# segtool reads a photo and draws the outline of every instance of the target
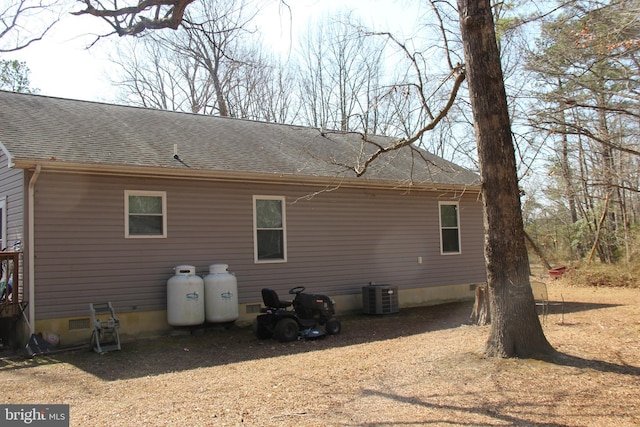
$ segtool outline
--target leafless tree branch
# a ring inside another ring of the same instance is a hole
[[[386,146],[371,140],[364,134],[360,134],[364,143],[369,145],[375,147],[374,152],[367,157],[361,165],[355,165],[340,164],[353,171],[358,176],[362,176],[367,170],[370,164],[372,163],[382,155],[413,144],[419,140],[427,132],[435,128],[438,123],[445,117],[455,102],[460,87],[465,79],[464,65],[458,64],[452,71],[446,79],[442,82],[441,86],[445,84],[449,79],[454,78],[454,81],[446,103],[439,112],[432,120],[408,138],[403,138],[390,145]]]
[[[137,35],[147,30],[170,29],[177,29],[182,23],[186,8],[196,0],[141,0],[136,4],[119,8],[117,1],[113,0],[111,5],[104,4],[99,0],[82,0],[87,8],[71,13],[75,15],[90,15],[102,18],[113,28],[115,33],[121,36]]]
[[[59,20],[59,16],[56,13],[58,1],[36,0],[38,1],[26,0],[11,1],[2,7],[0,11],[0,49],[0,53],[5,53],[14,52],[23,49],[40,40],[50,31]],[[37,28],[34,22],[34,17],[41,13],[46,13],[50,15],[43,27]]]
[[[532,125],[532,127],[559,134],[576,135],[583,135],[590,139],[615,150],[638,156],[640,156],[640,151],[612,143],[609,141],[598,136],[588,129],[573,123],[562,123],[563,129],[557,129],[559,123],[555,122],[540,122]],[[544,125],[549,125],[548,127]]]

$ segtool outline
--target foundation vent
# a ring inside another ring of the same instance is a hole
[[[90,319],[88,318],[84,318],[82,319],[73,319],[69,320],[68,326],[68,330],[90,329]]]
[[[261,305],[259,304],[247,304],[246,307],[246,312],[247,314],[260,313]]]

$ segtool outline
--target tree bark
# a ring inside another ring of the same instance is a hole
[[[458,0],[458,4],[468,86],[474,119],[481,180],[485,233],[485,256],[490,303],[491,331],[485,349],[486,355],[496,357],[531,357],[536,355],[549,354],[554,351],[544,335],[537,313],[529,281],[529,263],[525,242],[513,143],[499,52],[497,46],[490,0]]]

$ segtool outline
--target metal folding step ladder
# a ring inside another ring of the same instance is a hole
[[[118,330],[120,325],[119,321],[115,316],[115,312],[111,302],[94,304],[90,303],[91,320],[94,328],[91,338],[91,349],[97,353],[103,353],[116,350],[121,350],[120,340]]]

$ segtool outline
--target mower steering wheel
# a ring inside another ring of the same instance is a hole
[[[289,294],[295,294],[297,295],[303,292],[306,288],[302,286],[297,286],[299,287],[295,287],[289,290]]]

